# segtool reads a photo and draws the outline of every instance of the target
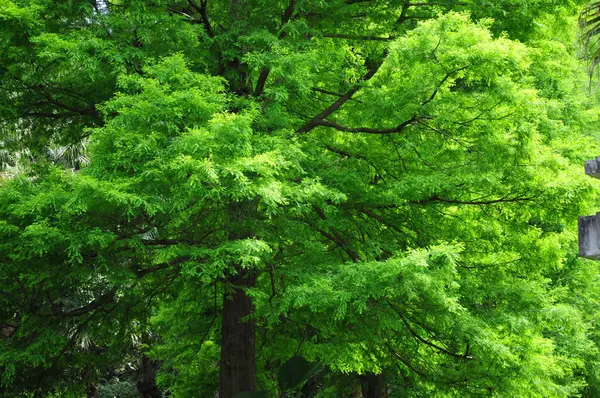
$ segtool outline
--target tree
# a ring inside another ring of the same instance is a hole
[[[574,4],[502,2],[484,8],[484,2],[423,3],[354,1],[291,2],[126,1],[102,2],[4,2],[1,9],[4,59],[1,107],[7,151],[30,150],[31,169],[3,182],[0,194],[0,262],[3,384],[10,393],[43,393],[91,386],[129,350],[128,336],[160,335],[149,352],[164,364],[159,381],[180,396],[213,393],[218,384],[220,398],[260,389],[277,393],[276,370],[297,354],[321,365],[305,388],[331,392],[345,373],[367,394],[430,395],[570,396],[594,380],[598,365],[590,358],[597,348],[585,311],[596,307],[587,291],[577,300],[567,294],[596,272],[571,258],[574,241],[573,221],[593,199],[591,181],[577,176],[580,160],[598,149],[588,133],[597,119],[588,115],[597,100],[577,93],[568,83],[584,81],[571,49],[556,39],[556,33],[523,20],[543,21],[552,11],[572,21]],[[88,166],[76,171],[52,164],[42,155],[49,145],[71,145],[88,138]],[[499,10],[512,7],[519,11],[502,18]],[[201,386],[193,369],[201,369],[205,382]]]

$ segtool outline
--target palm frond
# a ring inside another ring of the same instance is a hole
[[[596,67],[600,62],[600,1],[593,1],[588,4],[581,12],[579,16],[579,23],[581,35],[581,39],[584,47],[585,57],[588,62],[588,69],[590,76],[594,73]]]

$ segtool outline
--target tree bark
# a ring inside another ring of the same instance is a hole
[[[141,374],[141,379],[136,386],[138,391],[143,398],[161,398],[162,395],[156,384],[156,374],[153,361],[147,356],[143,355],[142,359]]]
[[[253,319],[243,319],[253,313],[252,299],[246,295],[244,288],[253,287],[256,281],[256,276],[250,271],[238,268],[238,274],[229,277],[226,282],[234,286],[232,295],[224,294],[223,302],[220,377],[219,398],[231,398],[240,392],[255,391],[256,385],[255,338],[255,323]]]
[[[361,375],[362,395],[363,398],[388,398],[387,387],[384,374],[371,374],[369,375]]]
[[[96,385],[92,383],[89,383],[87,387],[87,398],[97,398],[98,396],[98,389]]]

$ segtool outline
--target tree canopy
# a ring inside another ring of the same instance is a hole
[[[595,264],[577,257],[576,216],[597,211],[599,186],[582,173],[583,160],[600,154],[598,135],[600,97],[588,77],[577,41],[577,19],[586,2],[567,0],[438,1],[312,0],[155,0],[0,0],[0,261],[0,395],[9,396],[277,397],[592,397],[600,393],[599,331],[596,320],[600,307],[600,272]]]

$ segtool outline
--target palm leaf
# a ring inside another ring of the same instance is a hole
[[[600,62],[600,1],[592,1],[581,12],[579,18],[579,24],[581,31],[581,39],[584,46],[585,55],[588,62],[588,70],[591,76]]]

